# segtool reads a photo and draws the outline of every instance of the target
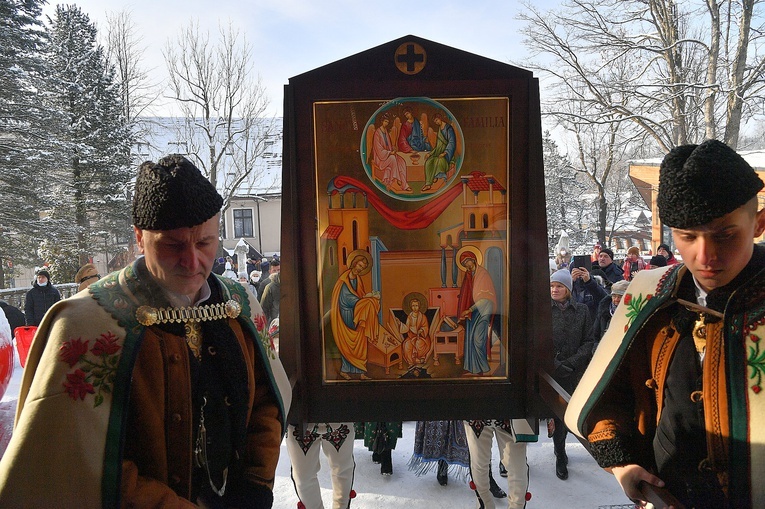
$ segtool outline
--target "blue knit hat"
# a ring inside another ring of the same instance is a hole
[[[552,284],[552,282],[557,282],[563,285],[571,292],[572,290],[572,278],[570,272],[566,269],[560,269],[553,273],[550,280]]]

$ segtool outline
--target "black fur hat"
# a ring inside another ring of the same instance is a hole
[[[220,211],[224,201],[211,182],[202,175],[198,168],[181,155],[174,154],[161,158],[158,163],[147,161],[140,166],[136,182],[133,204],[133,223],[137,228],[152,230],[171,230],[184,227],[191,227],[204,223]]]
[[[671,150],[665,157],[660,166],[658,197],[657,201],[660,219],[665,225],[676,228],[690,228],[708,223],[733,211],[746,203],[762,189],[764,185],[753,169],[743,158],[727,145],[717,140],[708,140],[698,145],[682,145]]]

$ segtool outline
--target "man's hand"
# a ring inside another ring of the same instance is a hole
[[[590,280],[590,274],[588,270],[584,268],[579,267],[572,269],[571,274],[574,281],[580,278],[586,283]]]
[[[664,482],[660,479],[642,467],[636,464],[630,464],[624,466],[612,467],[611,471],[627,496],[634,502],[642,507],[646,507],[649,501],[645,500],[640,488],[642,482],[661,488],[664,488]],[[664,506],[662,507],[653,505],[658,509],[673,509],[674,506]]]

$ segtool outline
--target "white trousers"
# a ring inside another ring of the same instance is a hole
[[[310,423],[303,431],[303,442],[299,441],[295,434],[295,426],[289,425],[286,440],[287,449],[291,462],[291,475],[298,498],[304,505],[306,509],[324,509],[317,475],[321,467],[319,450],[323,450],[329,465],[333,489],[332,509],[345,509],[349,507],[355,467],[353,455],[354,431],[353,422],[347,423]],[[336,445],[337,433],[345,433],[346,429],[348,433],[337,450]],[[304,447],[309,447],[305,452]],[[314,437],[308,437],[312,433]]]
[[[529,471],[526,456],[526,442],[516,443],[509,433],[500,428],[490,425],[484,427],[478,438],[471,426],[465,421],[465,428],[469,450],[471,476],[476,488],[477,500],[477,507],[480,508],[483,502],[483,509],[496,509],[494,498],[490,491],[489,478],[489,472],[491,465],[492,437],[496,437],[502,462],[507,471],[509,509],[524,509],[526,505],[526,495],[528,487]]]

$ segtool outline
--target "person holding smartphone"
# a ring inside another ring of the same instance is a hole
[[[588,309],[591,323],[595,322],[599,302],[609,294],[591,275],[590,271],[587,266],[591,264],[590,257],[586,255],[583,256],[574,256],[571,270],[572,286],[572,297],[575,301],[586,305]]]

